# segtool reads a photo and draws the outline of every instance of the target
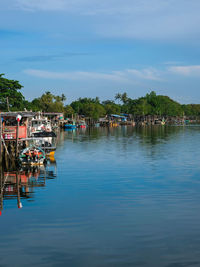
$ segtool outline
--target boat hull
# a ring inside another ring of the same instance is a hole
[[[44,165],[44,161],[40,161],[42,162],[21,162],[21,163],[24,167],[25,165],[32,166],[37,166]]]
[[[51,152],[47,152],[46,155],[48,157],[54,157],[55,151],[49,151]]]
[[[76,129],[77,128],[76,125],[64,125],[64,128],[67,129]]]

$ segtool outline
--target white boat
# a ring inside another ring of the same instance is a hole
[[[34,133],[43,132],[43,131],[47,132],[51,132],[52,131],[51,122],[52,121],[50,121],[45,117],[38,116],[38,118],[36,118],[32,119],[31,124],[31,135],[33,136]]]

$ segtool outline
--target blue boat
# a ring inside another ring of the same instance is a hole
[[[65,124],[64,127],[66,129],[76,129],[78,127],[76,125],[72,124]]]

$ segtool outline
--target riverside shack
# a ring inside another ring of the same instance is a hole
[[[21,115],[21,119],[19,123],[18,137],[19,139],[23,138],[27,138],[29,136],[29,132],[30,130],[28,126],[29,126],[29,122],[35,115],[35,113],[31,112],[27,112],[23,111],[25,112],[3,112],[1,113],[2,125],[2,136],[4,140],[9,141],[15,140],[17,135],[17,118],[16,120],[17,115]]]

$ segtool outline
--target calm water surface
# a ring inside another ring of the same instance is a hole
[[[102,128],[60,133],[55,156],[56,162],[49,162],[46,168],[27,170],[22,170],[18,172],[3,172],[2,176],[6,183],[1,185],[3,194],[3,208],[0,219],[0,266],[79,266],[83,267],[94,266],[130,266],[175,267],[200,266],[200,126],[188,126],[186,127],[163,127],[141,128],[124,127],[113,129]]]

